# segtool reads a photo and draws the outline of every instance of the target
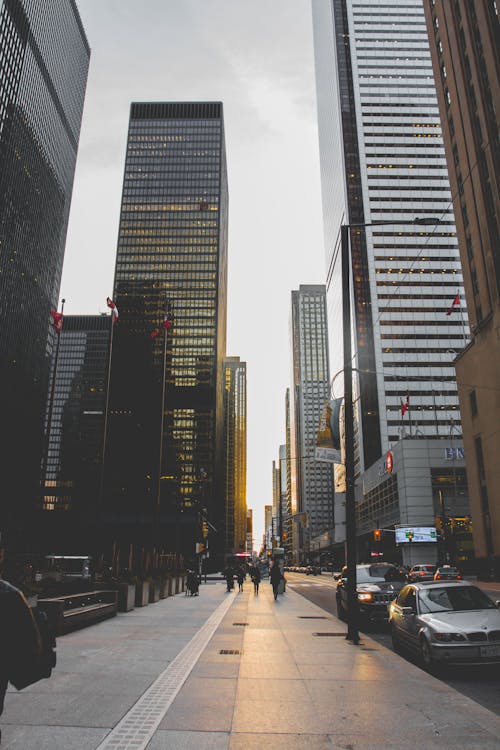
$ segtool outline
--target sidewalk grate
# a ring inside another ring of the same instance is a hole
[[[317,616],[310,615],[306,616],[298,616],[298,619],[311,619],[324,620],[329,619],[325,616]]]
[[[312,634],[313,636],[328,637],[339,637],[344,636],[347,634],[344,632],[316,632]]]
[[[240,654],[240,650],[234,649],[223,649],[219,651],[219,654],[224,655],[238,655]]]
[[[234,621],[233,626],[247,626],[250,624],[247,622],[235,622]]]
[[[225,598],[200,629],[165,670],[158,677],[99,745],[95,750],[145,750],[163,718],[233,602],[234,597]]]

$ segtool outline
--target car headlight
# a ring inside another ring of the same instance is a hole
[[[455,641],[456,642],[467,641],[466,637],[460,633],[433,633],[433,637],[436,641],[443,642],[451,642]]]
[[[359,601],[368,602],[373,600],[373,595],[372,593],[364,592],[358,592],[357,596]]]

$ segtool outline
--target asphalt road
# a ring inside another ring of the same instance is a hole
[[[500,716],[500,668],[496,665],[485,667],[455,667],[449,666],[439,673],[438,678],[481,705]],[[314,576],[287,572],[286,577],[288,586],[326,611],[333,615],[337,615],[335,596],[336,584],[331,575],[324,573],[320,576]],[[391,639],[387,628],[383,626],[370,626],[365,632],[380,644],[393,651]],[[485,583],[481,588],[495,600],[500,599],[500,595],[498,591],[489,590]],[[407,658],[419,666],[421,665],[409,656],[401,659]]]

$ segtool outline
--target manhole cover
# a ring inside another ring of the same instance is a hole
[[[240,654],[240,651],[236,649],[223,649],[218,652],[222,655],[236,655]]]
[[[339,637],[344,636],[347,634],[344,632],[317,632],[313,633],[314,636],[325,637]]]

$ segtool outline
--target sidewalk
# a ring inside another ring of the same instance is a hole
[[[225,585],[218,582],[201,586],[199,597],[173,597],[59,639],[58,665],[52,678],[21,692],[9,692],[2,721],[2,750],[130,750],[260,750],[264,747],[274,750],[395,750],[491,750],[499,748],[500,718],[364,635],[358,648],[343,639],[346,625],[291,590],[274,602],[270,585],[264,580],[256,597],[248,580],[242,594],[225,594]]]

